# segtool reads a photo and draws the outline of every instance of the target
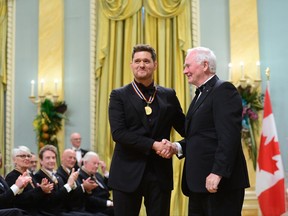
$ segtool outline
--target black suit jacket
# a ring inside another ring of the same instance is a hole
[[[236,89],[230,82],[221,82],[218,77],[214,76],[206,85],[204,90],[197,101],[193,100],[187,114],[185,124],[186,138],[180,142],[184,151],[185,161],[182,182],[182,189],[184,194],[188,196],[190,191],[195,192],[208,192],[205,187],[206,177],[211,173],[223,176],[218,187],[218,191],[222,190],[237,189],[249,187],[249,182],[247,169],[241,143],[242,115],[242,103],[241,98]]]
[[[14,202],[15,197],[13,192],[10,188],[6,181],[4,180],[2,176],[0,176],[0,209],[9,208],[13,207],[14,203],[13,200]]]
[[[35,214],[37,213],[38,205],[38,204],[42,202],[45,196],[45,195],[41,188],[36,186],[37,185],[36,181],[32,178],[32,182],[29,184],[24,188],[22,193],[16,195],[14,203],[15,203],[15,207],[23,209],[34,215]],[[10,187],[15,183],[17,179],[21,174],[19,171],[14,169],[9,173],[7,175],[5,179],[7,183]]]
[[[107,200],[111,199],[110,198],[109,188],[107,186],[104,179],[101,175],[100,173],[96,173],[96,177],[99,182],[105,187],[103,188],[102,189],[99,185],[94,189],[93,189],[91,194],[88,197],[87,195],[86,203],[86,207],[87,211],[92,212],[104,212],[107,207]],[[82,169],[80,169],[78,178],[78,182],[82,182],[82,180],[85,180],[91,176]]]
[[[66,188],[62,186],[65,184],[61,178],[57,175],[56,174],[57,182],[54,182],[49,175],[47,175],[44,171],[40,169],[34,176],[36,181],[40,184],[43,178],[47,178],[50,183],[54,183],[54,187],[50,194],[47,194],[45,201],[46,202],[42,202],[39,206],[39,210],[45,215],[59,215],[65,210],[63,202],[68,199],[68,193],[66,189]]]
[[[85,209],[85,200],[86,198],[85,193],[82,188],[81,185],[81,183],[78,183],[76,180],[77,188],[73,190],[72,190],[67,198],[68,199],[63,200],[63,204],[65,208],[66,211],[84,211]],[[66,172],[62,166],[59,166],[58,170],[57,168],[57,173],[60,178],[61,178],[63,183],[66,183],[68,180],[70,174]]]
[[[169,140],[172,127],[174,127],[180,135],[184,136],[184,125],[185,117],[175,92],[174,90],[158,86],[155,99],[158,104],[158,113],[157,113],[154,130],[150,129],[144,109],[145,103],[135,92],[131,83],[121,88],[113,90],[110,95],[109,114],[110,125],[113,139],[116,143],[110,169],[108,184],[112,189],[128,192],[133,192],[138,188],[143,177],[148,160],[152,158],[150,166],[155,170],[155,176],[160,183],[163,190],[173,190],[173,178],[172,159],[165,159],[157,155],[152,148],[154,141],[160,141],[165,138]]]

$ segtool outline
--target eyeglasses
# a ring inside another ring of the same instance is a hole
[[[25,154],[21,155],[17,155],[16,157],[20,157],[22,159],[27,158],[31,158],[33,156],[29,155],[23,155]]]
[[[82,138],[75,138],[72,140],[81,141]]]

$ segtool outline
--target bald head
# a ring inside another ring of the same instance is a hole
[[[72,169],[74,166],[76,162],[76,152],[74,150],[70,149],[65,149],[63,153],[61,158],[61,162],[63,166],[69,169]]]

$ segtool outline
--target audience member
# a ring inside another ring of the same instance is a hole
[[[76,189],[71,191],[68,196],[66,200],[63,201],[65,208],[66,212],[75,213],[73,214],[78,215],[89,216],[89,215],[93,216],[93,214],[89,214],[89,213],[85,211],[85,203],[86,197],[91,191],[93,189],[97,187],[97,185],[94,181],[90,181],[90,177],[82,180],[84,181],[80,185],[80,183],[76,181]],[[76,152],[71,149],[66,149],[63,153],[61,159],[61,166],[57,169],[57,173],[60,178],[62,178],[62,182],[67,182],[69,178],[71,171],[75,168],[73,168],[76,162]]]
[[[82,139],[80,134],[75,132],[76,133],[72,133],[70,137],[70,141],[72,146],[71,147],[76,153],[77,164],[76,162],[74,167],[76,171],[77,170],[82,166],[82,159],[84,156],[88,151],[82,148],[81,147],[81,143]]]
[[[106,170],[106,166],[104,162],[100,162],[99,156],[94,152],[90,151],[90,152],[86,153],[83,159],[83,165],[79,172],[79,175],[78,180],[80,180],[80,183],[84,178],[84,180],[90,177],[98,184],[98,185],[99,186],[92,190],[92,193],[88,198],[86,202],[86,207],[87,211],[95,213],[98,212],[104,213],[106,215],[113,216],[114,214],[113,202],[110,198],[110,194],[109,189],[106,183],[107,183],[107,179],[105,180],[101,174],[97,172],[99,165],[102,164],[104,173]],[[106,174],[107,176],[107,171]]]
[[[37,215],[37,207],[38,205],[44,197],[46,193],[50,193],[53,187],[53,185],[44,180],[39,184],[32,178],[30,176],[30,180],[26,187],[21,192],[21,193],[16,196],[15,203],[15,207],[23,209],[30,213],[32,215]],[[12,154],[14,165],[14,169],[9,173],[7,175],[5,179],[8,185],[12,186],[18,178],[19,176],[24,175],[31,176],[29,170],[31,163],[30,158],[31,160],[31,153],[29,149],[25,146],[21,146],[14,148]]]
[[[63,215],[65,210],[63,203],[68,197],[69,193],[76,188],[75,184],[75,180],[76,180],[78,176],[78,172],[72,172],[69,177],[67,183],[64,183],[61,178],[57,175],[55,171],[56,165],[57,150],[55,146],[51,145],[46,145],[39,150],[39,156],[41,167],[41,169],[34,175],[37,182],[41,182],[45,177],[51,183],[55,186],[47,198],[46,202],[42,202],[39,208],[42,211],[39,213],[46,215],[56,215],[54,216]],[[64,213],[67,215],[74,215],[72,214]]]
[[[34,175],[37,171],[38,160],[36,155],[32,152],[31,151],[31,155],[30,164],[31,164],[29,170],[31,175]]]
[[[0,176],[0,215],[7,216],[22,216],[26,215],[28,216],[29,214],[23,210],[15,208],[13,208],[15,199],[17,194],[26,187],[29,182],[31,178],[24,173],[24,174],[19,176],[11,187],[10,187],[1,175]],[[2,156],[0,152],[0,168],[2,168]]]

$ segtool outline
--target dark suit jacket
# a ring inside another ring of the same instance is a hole
[[[6,208],[10,208],[13,207],[14,203],[13,200],[14,202],[15,197],[13,192],[10,188],[6,181],[4,180],[2,176],[0,176],[0,209]]]
[[[66,211],[84,211],[85,209],[85,198],[86,200],[85,191],[84,193],[80,183],[77,182],[77,188],[71,191],[68,196],[67,199],[63,200],[63,204],[65,208]],[[63,183],[65,183],[67,182],[69,177],[69,173],[66,172],[62,166],[59,166],[58,170],[57,168],[57,173],[60,178],[61,178]]]
[[[43,200],[45,195],[41,188],[36,186],[37,185],[36,181],[32,178],[32,183],[31,183],[26,186],[21,194],[17,194],[14,203],[15,203],[15,207],[23,209],[27,211],[31,214],[33,215],[37,214],[38,204],[42,202]],[[20,172],[14,169],[9,173],[7,175],[5,179],[10,188],[14,183],[15,183],[17,179],[21,174]]]
[[[46,196],[45,202],[42,202],[39,206],[39,208],[42,212],[45,215],[49,214],[50,215],[60,215],[65,209],[63,203],[63,201],[67,199],[68,197],[68,193],[65,187],[63,187],[64,183],[62,179],[58,176],[56,175],[58,183],[55,183],[53,181],[44,171],[40,169],[34,176],[36,181],[40,184],[43,178],[47,178],[50,183],[54,183],[54,186],[53,191],[52,189],[51,193]]]
[[[154,141],[160,141],[164,138],[169,140],[172,127],[174,127],[180,135],[184,136],[184,125],[185,117],[175,92],[174,90],[158,86],[155,99],[159,106],[156,121],[155,131],[150,129],[144,109],[145,103],[135,92],[131,83],[121,88],[112,91],[110,95],[109,114],[110,125],[113,139],[116,143],[110,169],[108,184],[111,188],[125,192],[134,192],[139,186],[144,174],[148,159],[152,158],[150,166],[154,168],[156,177],[160,184],[163,190],[173,190],[173,178],[172,159],[164,159],[156,154],[152,147]]]
[[[100,173],[96,173],[96,177],[99,182],[105,187],[103,188],[102,188],[99,186],[92,190],[92,192],[88,197],[87,195],[86,203],[86,207],[87,211],[92,212],[105,212],[105,211],[107,208],[107,200],[111,199],[110,198],[109,188],[107,186],[104,179]],[[85,180],[91,176],[83,170],[81,168],[79,174],[78,178],[78,182],[82,182],[82,180]]]
[[[206,177],[211,173],[223,176],[218,187],[218,191],[222,190],[237,189],[249,187],[249,182],[247,169],[241,143],[242,115],[242,103],[241,98],[236,89],[231,83],[219,81],[219,77],[215,76],[208,81],[203,92],[197,102],[193,100],[187,114],[185,123],[186,137],[181,143],[186,158],[183,172],[182,187],[183,193],[188,196],[190,191],[195,192],[207,192],[205,185]]]

